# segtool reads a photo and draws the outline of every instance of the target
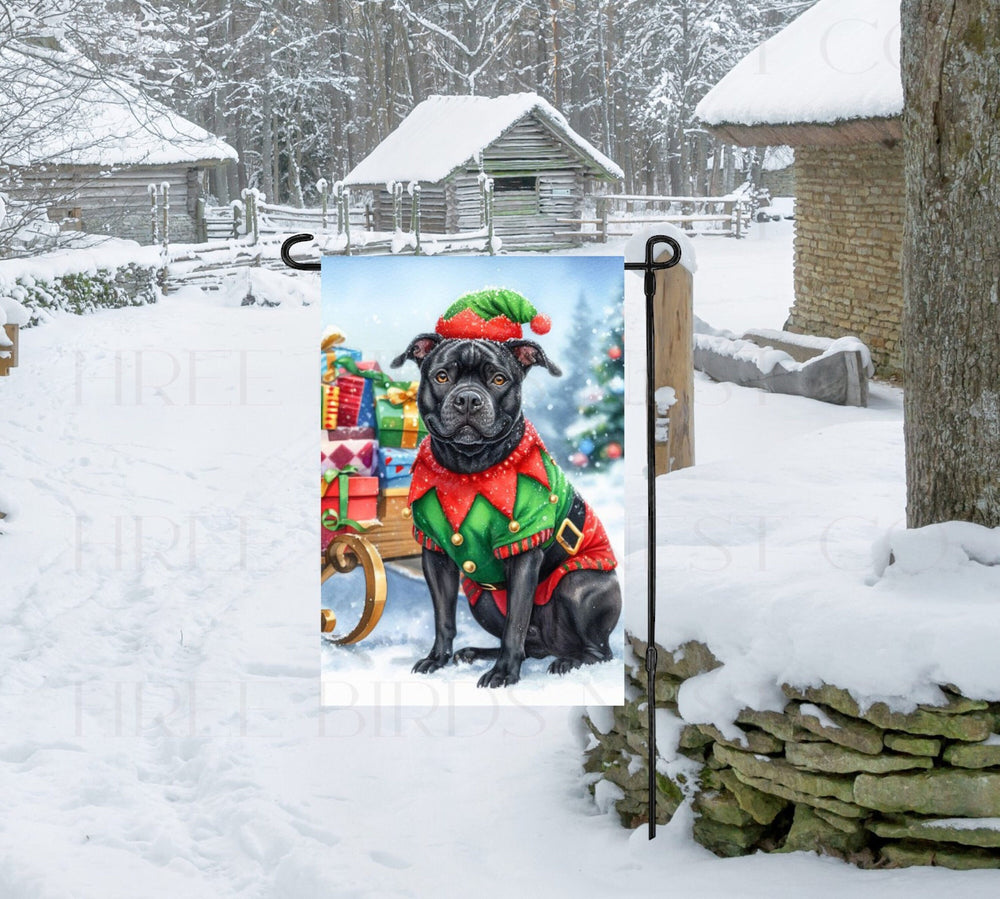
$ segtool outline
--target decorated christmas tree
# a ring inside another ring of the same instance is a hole
[[[575,436],[576,451],[570,455],[570,462],[577,467],[602,470],[622,458],[624,441],[624,357],[623,344],[624,324],[621,303],[611,310],[607,331],[600,344],[576,427],[572,429]]]
[[[546,446],[561,465],[567,465],[571,454],[577,451],[577,432],[580,426],[579,418],[583,399],[593,388],[593,366],[598,336],[602,328],[601,316],[596,314],[585,292],[581,291],[578,296],[569,332],[557,361],[563,372],[561,377],[545,383],[545,406],[532,412],[532,420],[545,436]]]

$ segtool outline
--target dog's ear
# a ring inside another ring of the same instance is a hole
[[[414,338],[406,350],[391,362],[391,367],[396,368],[400,366],[410,358],[420,366],[426,357],[441,341],[442,337],[435,333],[423,333]]]
[[[506,340],[505,345],[525,372],[533,366],[538,365],[544,366],[552,375],[558,376],[562,374],[561,369],[550,360],[549,360],[544,351],[537,343],[529,340],[515,340]]]

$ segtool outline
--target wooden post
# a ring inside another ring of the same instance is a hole
[[[487,248],[490,256],[495,255],[494,204],[494,182],[492,178],[488,178],[485,183],[486,208],[487,228]]]
[[[152,245],[156,245],[159,241],[158,226],[157,196],[157,186],[151,183],[147,187],[147,191],[150,197],[151,203],[150,211],[151,217],[151,241]]]
[[[260,240],[260,219],[257,218],[257,198],[260,196],[256,190],[251,190],[247,195],[247,199],[249,203],[247,207],[250,211],[250,232],[252,236],[252,243],[256,246],[258,240]]]
[[[606,197],[599,197],[597,200],[597,210],[600,221],[599,227],[601,234],[600,241],[605,244],[608,240],[608,214],[609,202]]]
[[[320,178],[317,182],[316,186],[321,198],[322,232],[326,234],[328,227],[328,196],[326,179]]]
[[[420,255],[421,251],[421,221],[420,196],[421,188],[419,184],[413,184],[411,219],[412,229],[415,239],[415,255]]]
[[[393,232],[402,232],[402,199],[403,187],[401,182],[394,182],[392,186],[393,208]]]
[[[659,475],[694,465],[694,431],[693,326],[693,277],[683,264],[657,272],[653,314],[656,342],[654,357],[654,388],[671,387],[675,394],[675,401],[663,415],[657,413],[658,427],[666,419],[666,441],[657,440],[655,448],[655,475]],[[671,254],[668,250],[654,261],[667,261]]]
[[[169,231],[170,199],[169,194],[170,188],[169,183],[164,181],[161,185],[162,201],[161,209],[162,215],[162,246],[164,251],[168,250],[169,242]]]
[[[11,342],[11,346],[4,347],[0,347],[0,350],[10,354],[6,356],[0,356],[0,376],[7,376],[10,369],[18,365],[19,326],[16,324],[8,324],[3,325],[3,330],[7,337]]]
[[[196,222],[197,238],[198,242],[205,243],[208,239],[207,233],[206,210],[206,203],[204,197],[198,197],[196,203]]]
[[[345,240],[346,240],[345,253],[350,256],[351,246],[350,219],[350,188],[345,185],[342,190],[343,217]]]

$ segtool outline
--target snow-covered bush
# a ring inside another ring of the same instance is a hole
[[[83,271],[64,271],[47,278],[25,271],[10,279],[0,278],[0,298],[7,297],[19,303],[27,309],[30,315],[26,328],[47,319],[51,313],[62,311],[77,314],[85,314],[101,308],[118,308],[143,305],[156,301],[158,296],[155,280],[155,269],[132,262],[118,267],[87,268]]]

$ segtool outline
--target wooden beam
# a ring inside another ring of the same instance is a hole
[[[674,389],[676,401],[667,412],[667,441],[657,441],[655,448],[655,475],[694,465],[693,302],[693,276],[682,264],[656,272],[656,288],[653,304],[655,346],[654,361],[654,389],[668,386]],[[669,249],[654,261],[659,262],[667,261],[670,257]]]

